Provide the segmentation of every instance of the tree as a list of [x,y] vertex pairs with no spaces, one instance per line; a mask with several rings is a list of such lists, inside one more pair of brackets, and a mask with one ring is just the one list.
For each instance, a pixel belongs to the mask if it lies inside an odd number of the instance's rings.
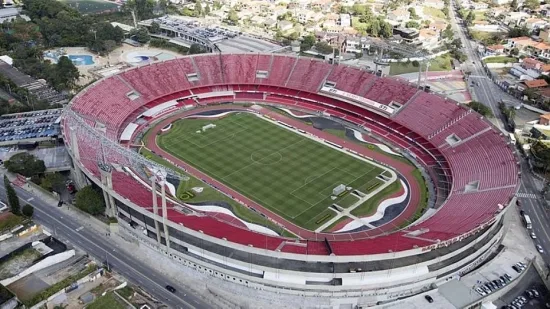
[[448,19],[449,15],[449,9],[448,7],[444,7],[442,10],[443,13]]
[[132,39],[140,43],[147,43],[150,39],[150,37],[148,31],[144,28],[139,28],[135,29],[132,29],[129,34]]
[[54,70],[55,76],[53,79],[54,81],[54,87],[59,90],[67,90],[75,88],[76,83],[80,76],[80,74],[78,70],[72,61],[66,56],[63,56],[59,58]]
[[525,0],[525,1],[523,5],[528,8],[532,10],[534,10],[540,7],[540,1],[538,0]]
[[10,182],[7,176],[5,174],[4,177],[4,184],[6,191],[8,202],[8,206],[9,206],[12,213],[18,215],[20,214],[20,206],[19,199],[16,192]]
[[479,102],[475,101],[471,101],[468,105],[471,109],[477,112],[483,116],[487,117],[491,117],[493,116],[491,110],[485,105]]
[[516,11],[518,7],[518,1],[516,0],[512,0],[512,2],[510,4],[510,8],[514,11]]
[[235,10],[234,9],[230,9],[230,11],[228,13],[228,20],[234,23],[237,23],[239,19],[239,18]]
[[410,7],[408,10],[410,14],[410,18],[416,20],[421,18],[416,14],[416,11],[414,7]]
[[81,210],[88,213],[92,215],[97,215],[102,214],[105,210],[105,206],[103,197],[101,193],[96,190],[91,186],[86,186],[76,193],[75,206]]
[[27,217],[32,217],[34,212],[34,207],[28,204],[25,204],[22,209],[22,214]]
[[209,15],[211,11],[211,9],[209,5],[210,4],[207,4],[204,9],[204,15]]
[[388,38],[392,36],[393,34],[392,25],[385,21],[381,23],[381,31],[380,36],[384,38]]
[[10,172],[23,175],[23,176],[28,177],[44,173],[46,168],[44,162],[45,161],[40,160],[33,155],[25,152],[13,155],[10,159],[5,161],[4,165]]
[[323,42],[319,42],[315,44],[315,47],[318,52],[322,54],[331,54],[333,51],[333,47],[328,44],[329,43]]
[[56,192],[61,193],[64,187],[64,183],[65,181],[62,175],[54,172],[55,173],[48,173],[41,179],[40,186],[44,189],[51,192]]
[[198,54],[205,53],[207,52],[205,48],[202,45],[198,44],[192,44],[189,49],[188,53],[191,54]]
[[510,54],[514,56],[517,56],[519,53],[519,49],[517,48],[512,48],[514,49],[510,50]]
[[136,17],[140,20],[144,20],[153,17],[153,10],[155,5],[155,1],[153,0],[129,0],[125,3],[125,7],[129,7],[127,8],[132,9],[136,12]]
[[302,40],[301,45],[300,47],[301,51],[306,51],[310,49],[316,42],[316,37],[313,35],[309,34],[309,35],[304,36]]
[[469,11],[468,15],[466,17],[466,21],[468,25],[471,25],[475,19],[475,13],[473,11]]
[[414,21],[409,21],[404,25],[408,28],[414,28],[418,29],[420,28],[420,24],[418,22]]
[[373,21],[370,26],[370,31],[369,31],[372,36],[377,37],[378,37],[381,30],[381,27],[380,22],[377,18],[377,20]]
[[448,40],[452,40],[454,36],[454,33],[450,24],[449,23],[446,27],[446,28],[442,33],[443,38]]
[[160,32],[161,28],[160,29],[160,25],[156,22],[154,20],[151,24],[150,29],[150,33],[155,34],[161,33]]
[[195,16],[200,17],[200,16],[204,16],[204,12],[202,6],[202,4],[200,0],[196,0],[194,8]]
[[529,36],[530,32],[528,28],[526,26],[518,27],[517,26],[509,30],[508,35],[511,38],[526,36]]
[[360,16],[360,15],[364,15],[367,9],[367,7],[368,6],[357,3],[354,3],[352,7],[352,11],[353,15]]

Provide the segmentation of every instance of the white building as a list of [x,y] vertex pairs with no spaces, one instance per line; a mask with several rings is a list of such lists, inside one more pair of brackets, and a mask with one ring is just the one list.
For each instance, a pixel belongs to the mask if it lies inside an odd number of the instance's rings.
[[350,14],[340,14],[340,25],[344,27],[351,27],[351,18]]

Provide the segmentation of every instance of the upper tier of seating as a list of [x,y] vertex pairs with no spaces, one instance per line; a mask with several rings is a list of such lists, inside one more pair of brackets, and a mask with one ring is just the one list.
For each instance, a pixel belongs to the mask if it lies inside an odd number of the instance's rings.
[[[247,100],[264,101],[331,114],[365,127],[384,138],[397,147],[407,150],[427,165],[440,164],[451,168],[453,179],[453,190],[448,200],[433,217],[410,229],[422,228],[428,230],[420,238],[431,240],[450,239],[477,227],[493,218],[500,204],[505,205],[516,190],[518,169],[514,156],[503,137],[476,113],[436,95],[421,92],[407,83],[387,78],[381,78],[360,69],[339,65],[335,66],[315,60],[279,55],[221,55],[217,54],[187,57],[141,67],[101,80],[73,99],[70,108],[82,116],[89,125],[99,128],[105,124],[107,135],[120,131],[138,112],[177,98],[180,94],[185,97],[215,91],[230,91],[217,98],[199,99],[200,103],[207,104],[218,101]],[[237,243],[274,250],[286,240],[276,237],[267,237],[207,216],[193,216],[182,214],[171,204],[168,218],[188,227],[216,237],[222,237]],[[411,249],[415,246],[427,246],[433,242],[407,237],[402,233],[395,233],[358,241],[330,241],[335,255],[370,254]],[[81,163],[94,177],[99,177],[98,161],[130,166],[125,157],[107,147],[101,150],[99,140],[84,134],[76,134]],[[337,89],[384,104],[395,102],[404,105],[395,116],[388,118],[372,112],[360,103],[350,104],[317,91],[326,82],[332,82]],[[124,173],[117,172],[113,174],[115,188],[127,199],[148,210],[152,201],[150,190]],[[306,246],[282,246],[282,252],[326,254],[326,247],[318,241],[310,240]],[[246,94],[233,95],[231,91],[250,91]],[[445,141],[453,135],[455,144],[449,144]],[[441,161],[443,154],[448,162]]]

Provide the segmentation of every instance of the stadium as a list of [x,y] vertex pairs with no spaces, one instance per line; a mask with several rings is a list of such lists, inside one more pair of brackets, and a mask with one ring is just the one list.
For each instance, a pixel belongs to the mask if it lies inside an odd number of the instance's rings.
[[103,189],[108,214],[139,239],[192,269],[253,289],[291,295],[346,299],[349,304],[365,306],[385,303],[427,291],[448,280],[467,274],[496,253],[503,235],[503,215],[513,201],[518,188],[519,169],[514,151],[503,134],[479,114],[445,97],[419,90],[415,85],[358,68],[326,63],[315,59],[262,53],[258,54],[205,54],[153,63],[131,69],[95,82],[75,97],[63,114],[62,131],[74,164],[74,177],[80,185],[92,182]]

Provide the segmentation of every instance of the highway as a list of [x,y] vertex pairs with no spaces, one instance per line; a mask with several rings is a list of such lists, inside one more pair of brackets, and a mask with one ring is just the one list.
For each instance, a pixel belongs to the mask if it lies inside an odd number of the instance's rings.
[[[453,29],[460,39],[463,46],[463,51],[468,57],[467,62],[463,64],[463,71],[471,71],[470,80],[475,81],[473,89],[476,98],[480,102],[488,106],[496,117],[494,124],[505,132],[501,114],[498,108],[498,103],[503,100],[509,105],[519,105],[521,102],[500,89],[486,74],[479,55],[474,47],[476,43],[468,39],[465,27],[461,24],[459,24],[456,15],[458,10],[455,6],[453,1],[451,0],[450,19]],[[550,265],[550,216],[548,213],[548,208],[540,193],[541,187],[540,183],[531,172],[525,159],[521,157],[521,169],[522,175],[520,189],[518,195],[518,199],[521,203],[521,207],[530,217],[533,223],[533,230],[537,236],[537,239],[533,240],[534,244],[540,244],[544,250],[542,256],[545,262]]]
[[[114,271],[122,275],[133,283],[141,287],[157,299],[172,308],[212,308],[213,306],[207,303],[192,292],[186,291],[180,286],[150,266],[143,263],[129,252],[125,251],[112,243],[106,235],[101,234],[94,230],[86,227],[67,215],[55,206],[50,205],[39,198],[20,188],[15,187],[23,206],[26,202],[35,208],[33,220],[47,228],[56,235],[60,235],[60,239],[67,240],[73,245],[78,247],[100,261],[108,261]],[[6,200],[5,189],[2,182],[0,189],[0,198]],[[171,293],[165,289],[165,285],[171,285],[177,289],[176,293]]]

